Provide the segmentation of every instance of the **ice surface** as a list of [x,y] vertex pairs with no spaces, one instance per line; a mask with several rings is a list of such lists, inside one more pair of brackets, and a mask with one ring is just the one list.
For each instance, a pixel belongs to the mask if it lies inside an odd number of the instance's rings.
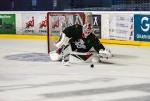
[[150,47],[131,46],[113,45],[104,45],[111,50],[114,56],[111,60],[104,62],[100,64],[95,64],[94,68],[90,68],[90,64],[73,64],[70,66],[64,66],[58,62],[50,62],[47,52],[47,42],[39,40],[5,39],[0,39],[0,97],[0,101],[149,101],[150,99]]

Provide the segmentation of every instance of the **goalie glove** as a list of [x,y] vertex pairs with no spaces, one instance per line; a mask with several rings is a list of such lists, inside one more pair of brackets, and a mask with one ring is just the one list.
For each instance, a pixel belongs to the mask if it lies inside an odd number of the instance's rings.
[[111,51],[108,49],[103,50],[102,48],[99,52],[99,56],[103,58],[108,58],[112,57]]

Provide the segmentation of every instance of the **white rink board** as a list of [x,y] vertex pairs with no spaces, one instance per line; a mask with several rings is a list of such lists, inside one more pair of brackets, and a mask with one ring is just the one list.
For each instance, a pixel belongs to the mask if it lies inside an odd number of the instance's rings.
[[[23,12],[18,11],[10,12],[12,11],[5,12],[7,11],[1,11],[0,14],[16,14],[16,30],[17,34],[28,34],[24,32],[23,31],[24,28],[23,25],[22,17],[26,15],[26,16],[30,14],[33,14],[37,20],[35,20],[35,23],[38,24],[40,20],[41,22],[43,19],[43,17],[40,18],[39,16],[43,16],[45,13],[45,17],[47,15],[47,11],[21,11]],[[101,28],[102,32],[102,37],[108,39],[108,35],[106,34],[109,34],[109,15],[114,14],[130,14],[128,15],[133,14],[145,14],[150,15],[150,12],[148,11],[140,11],[142,12],[136,11],[138,12],[134,11],[135,12],[127,11],[92,11],[92,14],[98,15],[102,15],[102,22],[101,26],[102,24]],[[38,32],[39,31],[38,27],[35,27],[35,33],[33,33],[33,34],[37,33],[36,34],[38,33],[41,34]],[[42,34],[43,36],[43,33],[40,33]],[[90,11],[85,11],[88,12]],[[66,12],[65,10],[64,12]],[[76,12],[75,10],[74,12]],[[46,34],[45,32],[44,35],[45,33]]]

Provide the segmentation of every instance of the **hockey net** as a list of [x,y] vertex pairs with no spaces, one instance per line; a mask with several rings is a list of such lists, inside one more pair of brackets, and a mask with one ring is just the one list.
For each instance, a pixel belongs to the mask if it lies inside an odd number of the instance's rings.
[[85,14],[82,12],[48,12],[47,15],[47,19],[48,23],[47,21],[48,26],[47,30],[48,34],[47,35],[48,49],[48,53],[56,49],[55,44],[59,39],[60,38],[60,34],[65,28],[70,26],[76,23],[78,23],[82,25],[85,23]]

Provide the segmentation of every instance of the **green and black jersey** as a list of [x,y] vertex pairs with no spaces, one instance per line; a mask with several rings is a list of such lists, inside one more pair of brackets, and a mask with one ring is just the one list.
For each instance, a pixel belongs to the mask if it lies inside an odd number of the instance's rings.
[[82,52],[88,52],[92,47],[96,50],[95,51],[99,52],[100,49],[105,49],[103,45],[102,45],[97,37],[92,33],[90,33],[90,35],[86,38],[82,37],[82,26],[80,25],[75,25],[68,27],[62,32],[65,33],[67,37],[71,38],[70,40],[71,46],[73,51]]

